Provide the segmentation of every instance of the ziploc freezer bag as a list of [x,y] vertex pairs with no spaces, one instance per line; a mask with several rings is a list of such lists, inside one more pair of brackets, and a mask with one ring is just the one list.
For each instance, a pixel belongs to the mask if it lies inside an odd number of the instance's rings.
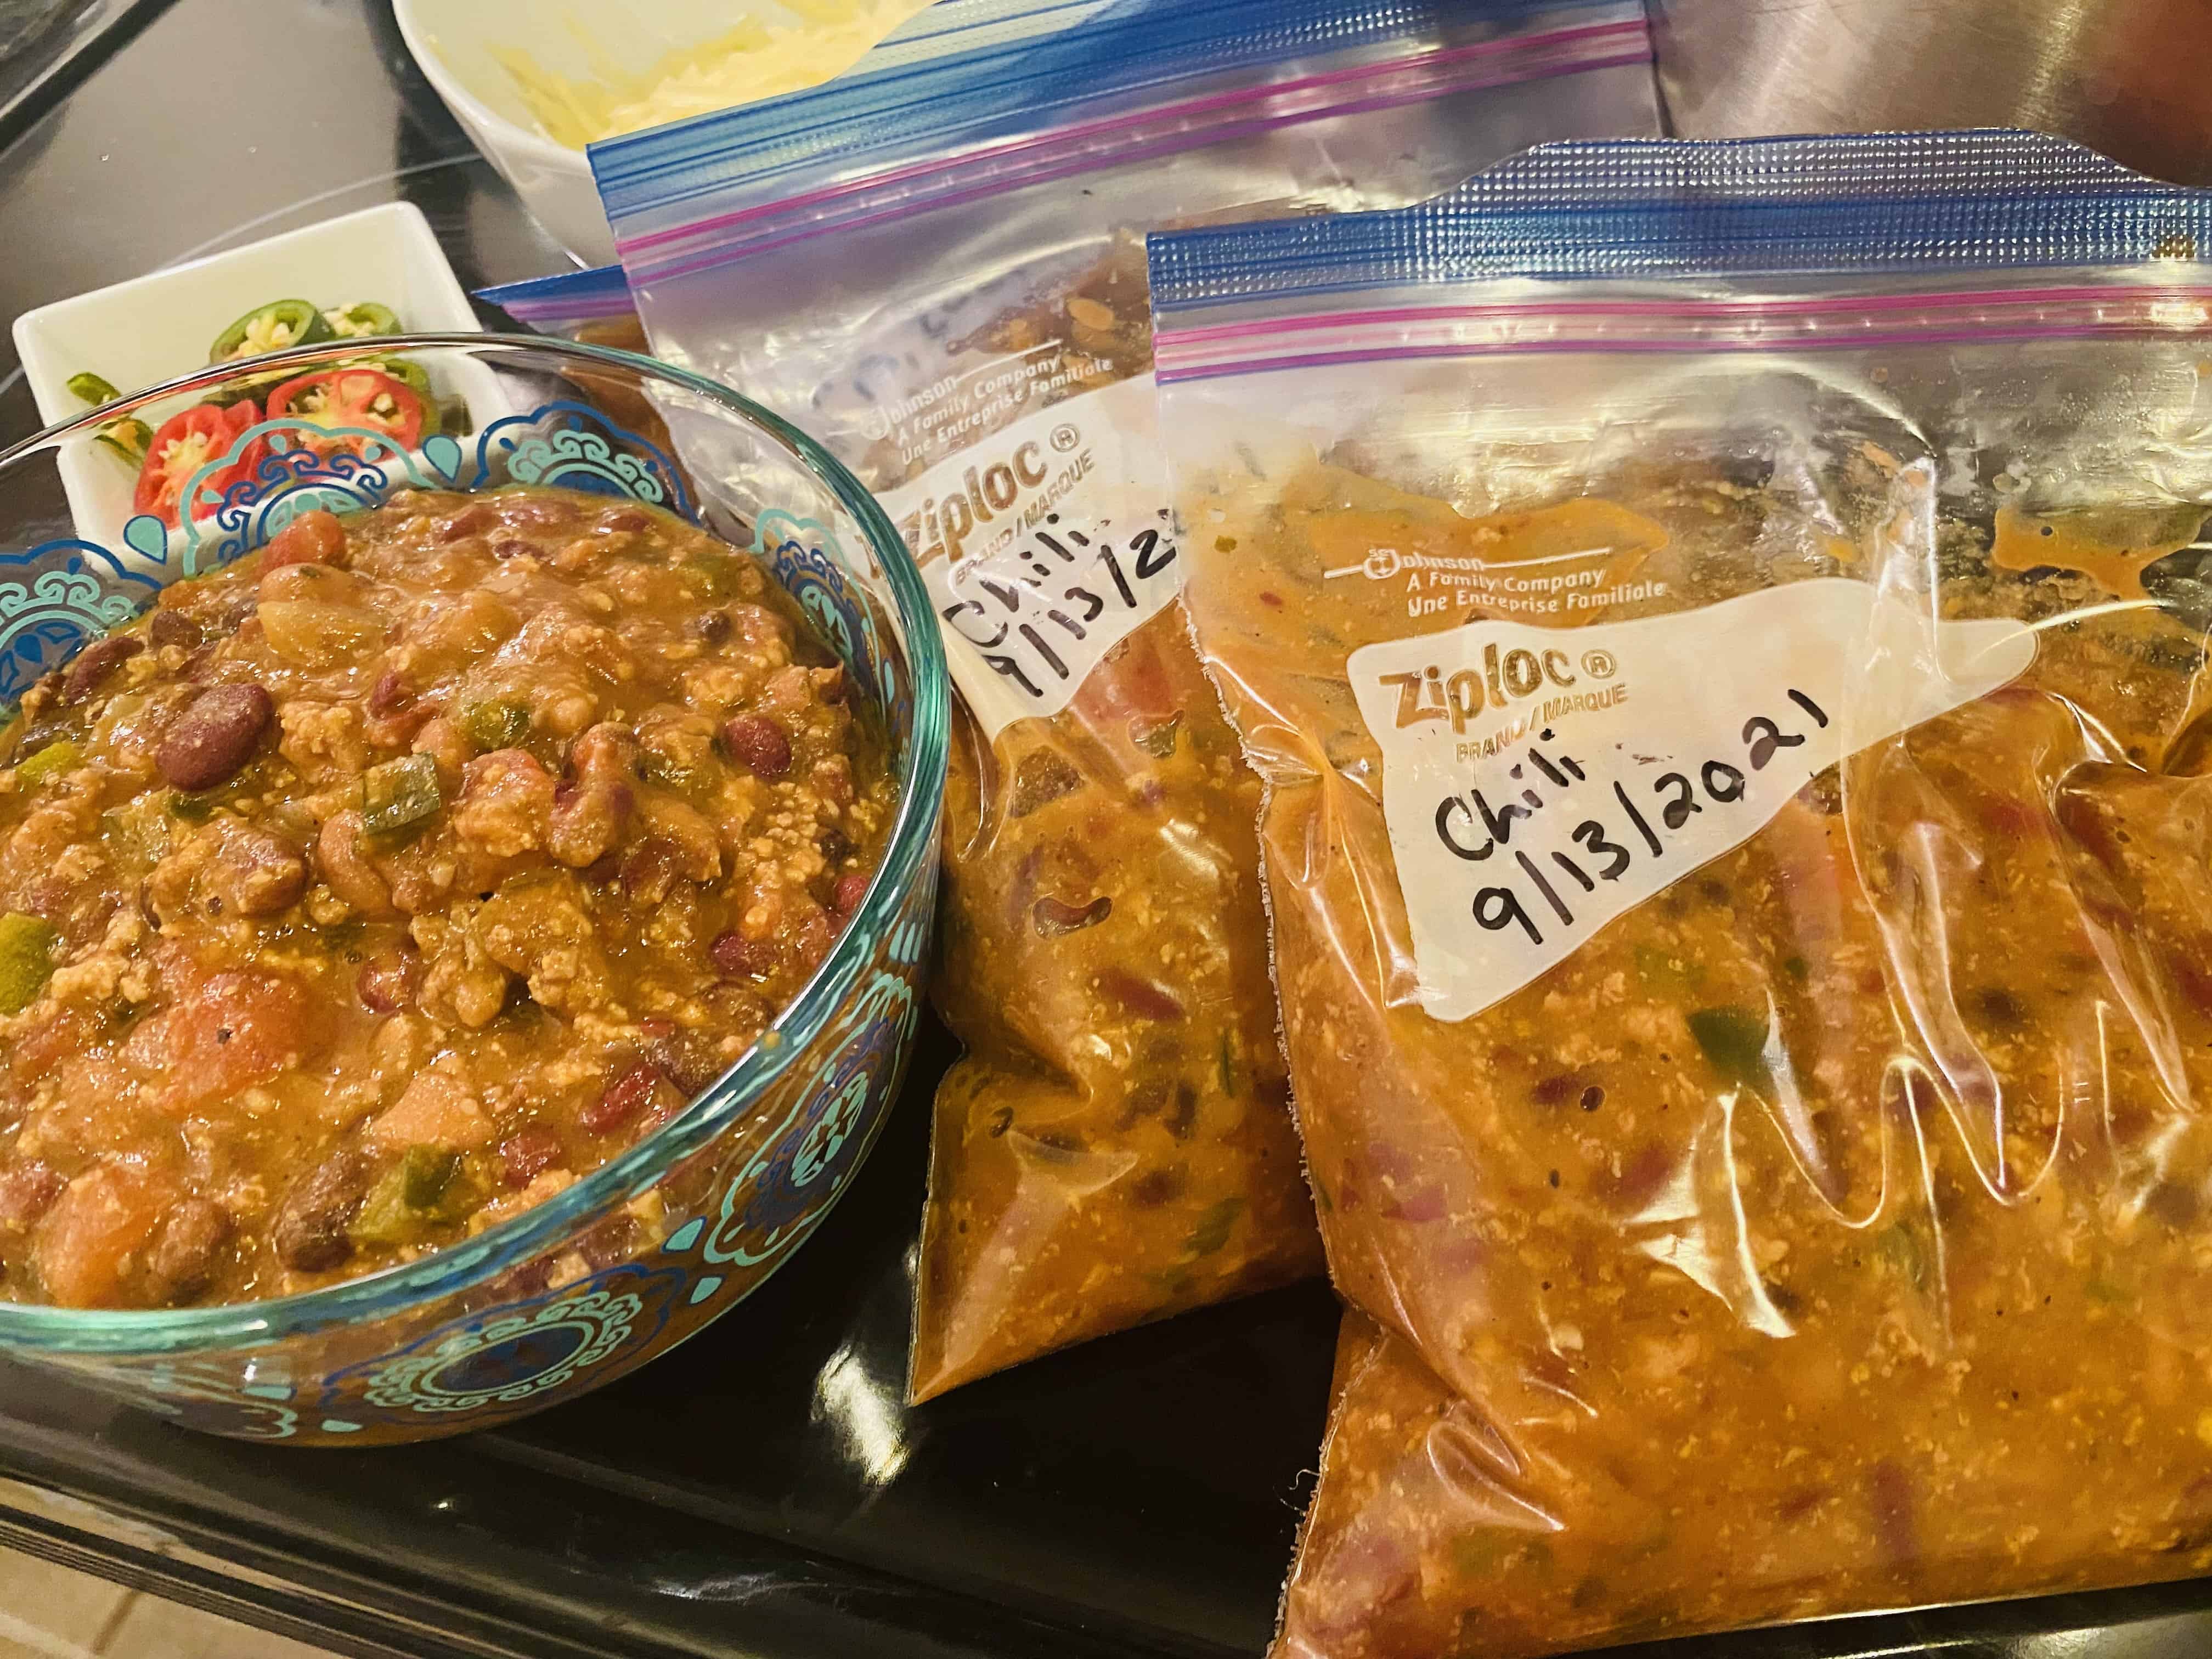
[[967,719],[949,793],[946,908],[935,1000],[969,1052],[939,1091],[911,1385],[917,1399],[1073,1341],[1304,1275],[1320,1266],[1276,1041],[1252,827],[1258,793],[1202,676],[1175,599],[1184,572],[1156,428],[1141,233],[1157,223],[1412,202],[1539,137],[1656,130],[1648,39],[1639,7],[1501,0],[1207,0],[1054,7],[999,3],[938,5],[869,64],[829,88],[592,149],[629,276],[658,351],[763,398],[831,446],[885,499],[936,593]]
[[525,280],[477,290],[473,296],[498,307],[536,332],[618,349],[644,351],[647,340],[621,266],[610,265]]
[[1277,1649],[1283,1659],[1512,1658],[1635,1638],[2206,1571],[2212,1543],[2212,771],[2205,666],[2212,554],[2212,199],[2148,182],[2056,140],[1984,134],[1547,146],[1413,210],[1163,234],[1151,243],[1158,372],[1198,645],[1267,793],[1260,832],[1293,1089],[1334,1280],[1377,1333],[1355,1326]]

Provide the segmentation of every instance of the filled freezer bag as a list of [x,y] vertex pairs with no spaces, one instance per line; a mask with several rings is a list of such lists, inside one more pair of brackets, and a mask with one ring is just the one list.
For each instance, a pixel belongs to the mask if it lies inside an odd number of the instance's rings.
[[2206,662],[2212,457],[2212,204],[2048,139],[1988,134],[1549,147],[1412,211],[1156,236],[1151,248],[1164,433],[1191,568],[1185,594],[1203,658],[1267,790],[1261,840],[1291,1079],[1334,1280],[1356,1309],[1321,1478],[1284,1607],[1281,1659],[1497,1659],[1824,1613],[2200,1574],[2212,1559],[2212,766]]
[[954,0],[832,87],[592,149],[632,289],[657,351],[763,399],[826,442],[884,499],[936,594],[965,714],[948,793],[947,890],[935,1002],[968,1049],[938,1093],[911,1389],[921,1399],[1048,1350],[1317,1271],[1321,1255],[1286,1103],[1252,830],[1260,794],[1193,653],[1176,596],[1188,561],[1171,525],[1155,412],[1142,232],[1160,223],[1410,203],[1540,137],[1656,130],[1648,37],[1638,6],[1468,0],[979,4]]

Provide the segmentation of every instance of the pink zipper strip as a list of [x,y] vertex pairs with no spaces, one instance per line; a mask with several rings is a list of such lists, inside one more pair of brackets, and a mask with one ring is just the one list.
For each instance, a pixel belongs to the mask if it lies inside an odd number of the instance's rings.
[[[1258,320],[1180,330],[1167,325],[1155,333],[1156,372],[1162,383],[1344,363],[1510,353],[1735,351],[1856,349],[2212,330],[2212,285],[2079,287],[1808,298],[1532,301],[1446,307],[1431,307]],[[1534,337],[1446,337],[1458,325],[1495,325],[1522,320],[1677,324],[1658,333],[1595,328]],[[1822,321],[1856,317],[1888,319],[1890,326],[1821,327]],[[1777,332],[1759,326],[1770,319],[1795,320],[1801,326]],[[2177,306],[2197,307],[2192,317],[2160,317],[2158,311]],[[1923,313],[1918,326],[1899,325],[1893,319],[1914,311]],[[2082,316],[2083,306],[2109,307],[2112,315]],[[2019,315],[2052,309],[2072,312],[2072,316]],[[1364,344],[1358,337],[1372,333],[1388,336]],[[1968,320],[1959,313],[1996,313]]]
[[[720,262],[738,252],[755,252],[832,228],[846,228],[1091,169],[1108,161],[1122,161],[1325,116],[1356,113],[1437,96],[1443,91],[1468,89],[1651,61],[1647,25],[1632,20],[1504,40],[1324,72],[1291,81],[1227,91],[985,146],[952,160],[939,157],[911,162],[691,223],[621,239],[617,245],[626,264],[636,259],[638,279],[668,279]],[[877,213],[795,228],[791,234],[749,246],[743,238],[685,264],[654,268],[647,258],[653,248],[710,237],[764,220],[790,220],[831,204],[972,172],[996,174],[963,190],[915,192]],[[1310,107],[1219,128],[1206,118],[1250,106],[1324,94],[1390,76],[1433,76],[1503,59],[1495,76],[1454,80],[1450,85],[1323,101]],[[1183,129],[1131,148],[1113,142],[1146,128],[1170,125]],[[1049,157],[1071,149],[1085,153],[1055,166]],[[1032,168],[1013,167],[1027,156],[1038,158]],[[1201,132],[1188,131],[1192,123],[1205,123]]]

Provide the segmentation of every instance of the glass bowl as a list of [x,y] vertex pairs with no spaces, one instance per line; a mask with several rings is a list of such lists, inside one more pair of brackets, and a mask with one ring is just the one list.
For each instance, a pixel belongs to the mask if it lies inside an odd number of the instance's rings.
[[[177,527],[131,511],[131,469],[97,446],[100,428],[129,416],[154,427],[240,374],[237,367],[200,372],[52,428],[0,454],[0,708],[92,639],[141,611],[161,586],[247,554],[306,508],[361,511],[403,489],[475,490],[537,483],[633,498],[677,512],[761,561],[835,648],[888,733],[901,808],[878,873],[846,931],[803,992],[755,1048],[661,1129],[566,1190],[469,1240],[399,1267],[283,1299],[157,1311],[88,1311],[0,1301],[0,1348],[198,1430],[293,1444],[365,1444],[429,1438],[504,1422],[609,1382],[677,1344],[742,1300],[821,1223],[872,1146],[902,1077],[919,1017],[922,966],[933,908],[949,718],[945,659],[923,583],[874,498],[824,450],[763,409],[704,379],[629,353],[530,338],[457,333],[295,348],[252,365],[298,374],[370,355],[423,375],[448,409],[442,432],[403,449],[387,432],[350,428],[267,420],[243,429],[190,483]],[[616,1261],[593,1261],[592,1230],[623,1212],[660,1217],[647,1242]]]

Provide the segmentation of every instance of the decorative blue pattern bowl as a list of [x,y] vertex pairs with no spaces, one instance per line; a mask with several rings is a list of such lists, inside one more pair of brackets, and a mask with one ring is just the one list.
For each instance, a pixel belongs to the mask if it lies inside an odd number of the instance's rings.
[[[382,434],[267,421],[246,429],[190,483],[179,528],[145,515],[57,534],[68,521],[58,469],[88,465],[99,427],[130,414],[155,427],[238,371],[204,372],[52,429],[0,455],[0,706],[145,604],[163,586],[241,557],[307,508],[361,511],[406,488],[479,490],[533,482],[631,497],[679,513],[763,562],[834,647],[889,733],[902,808],[872,888],[815,978],[759,1044],[661,1130],[564,1192],[467,1242],[404,1266],[290,1298],[158,1312],[82,1311],[0,1301],[0,1348],[199,1430],[295,1444],[366,1444],[422,1439],[501,1423],[607,1382],[672,1346],[743,1299],[819,1225],[872,1146],[900,1082],[919,1018],[922,964],[934,900],[949,713],[942,647],[924,586],[892,526],[866,490],[822,448],[765,410],[712,382],[631,354],[533,339],[451,334],[298,349],[256,363],[303,373],[364,356],[406,361],[469,404],[469,428],[403,449]],[[637,1256],[592,1271],[576,1246],[600,1221],[656,1196],[665,1235]]]

